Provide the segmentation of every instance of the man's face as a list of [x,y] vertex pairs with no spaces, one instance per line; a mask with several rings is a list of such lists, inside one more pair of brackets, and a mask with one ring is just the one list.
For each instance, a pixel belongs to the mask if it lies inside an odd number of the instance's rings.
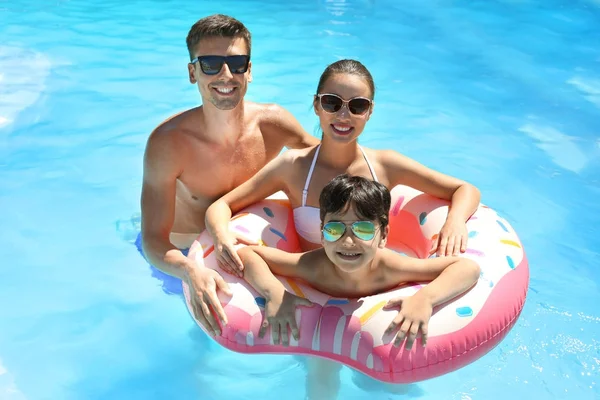
[[[232,110],[237,106],[246,94],[248,82],[251,82],[251,62],[248,66],[248,70],[244,73],[234,73],[225,62],[219,72],[213,75],[208,75],[203,72],[199,60],[194,63],[188,65],[190,83],[197,84],[204,104],[210,103],[220,110]],[[248,55],[248,50],[244,38],[233,38],[213,37],[202,39],[197,45],[194,53],[194,57],[203,56],[219,56]]]

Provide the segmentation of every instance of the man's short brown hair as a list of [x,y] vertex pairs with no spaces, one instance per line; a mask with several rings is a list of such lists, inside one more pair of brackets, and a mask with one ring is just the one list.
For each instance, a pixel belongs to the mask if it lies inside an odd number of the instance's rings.
[[241,22],[234,18],[223,14],[214,14],[198,20],[191,28],[186,39],[187,46],[191,61],[195,57],[194,50],[197,45],[202,39],[214,37],[241,38],[245,40],[247,47],[249,57],[251,50],[251,35],[247,28]]

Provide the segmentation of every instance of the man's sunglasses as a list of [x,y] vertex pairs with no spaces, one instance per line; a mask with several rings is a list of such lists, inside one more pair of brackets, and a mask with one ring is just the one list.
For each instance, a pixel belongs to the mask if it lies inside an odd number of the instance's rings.
[[337,113],[345,104],[352,115],[363,115],[368,111],[373,103],[371,99],[360,97],[356,97],[346,101],[339,96],[334,94],[317,94],[316,96],[319,98],[321,107],[325,112],[332,113]]
[[[376,230],[375,224],[371,221],[356,221],[350,225],[351,232],[358,238],[365,241],[373,240]],[[329,242],[334,242],[340,239],[346,231],[347,227],[345,223],[337,221],[332,221],[324,224],[322,231],[324,239]]]
[[205,56],[199,56],[190,61],[191,65],[199,62],[202,72],[207,75],[215,75],[220,72],[225,62],[232,74],[244,74],[248,69],[250,58],[248,55],[235,55],[229,56],[207,55]]

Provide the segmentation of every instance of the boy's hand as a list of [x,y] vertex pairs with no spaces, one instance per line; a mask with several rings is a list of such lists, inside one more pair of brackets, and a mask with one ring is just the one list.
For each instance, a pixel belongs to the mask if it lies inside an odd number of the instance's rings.
[[263,338],[270,325],[274,344],[279,344],[280,340],[284,346],[289,346],[289,341],[288,326],[290,327],[293,337],[299,341],[299,332],[295,316],[295,310],[297,306],[304,306],[311,307],[315,304],[304,298],[299,297],[292,294],[287,291],[283,291],[283,296],[273,296],[275,298],[267,299],[265,309],[265,317],[259,331],[259,337]]
[[394,346],[400,346],[406,337],[406,349],[411,350],[417,335],[420,329],[422,336],[422,345],[426,346],[428,331],[428,323],[431,317],[433,308],[431,303],[423,296],[419,296],[418,293],[407,298],[403,297],[391,299],[386,305],[384,309],[394,308],[400,306],[400,310],[398,314],[394,319],[385,332],[385,334],[389,334],[399,328],[399,331],[394,341]]

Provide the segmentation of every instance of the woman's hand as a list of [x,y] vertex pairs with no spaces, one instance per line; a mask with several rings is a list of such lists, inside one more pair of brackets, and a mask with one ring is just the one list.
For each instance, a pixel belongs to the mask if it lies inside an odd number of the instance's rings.
[[430,255],[437,252],[437,256],[457,256],[461,253],[465,252],[467,248],[468,233],[465,222],[448,218],[440,231],[433,241],[430,251]]
[[238,255],[236,246],[240,244],[253,245],[257,245],[258,243],[250,240],[240,235],[235,234],[229,231],[228,233],[217,238],[214,245],[216,260],[220,268],[229,273],[243,278],[243,271],[244,267],[242,261]]

